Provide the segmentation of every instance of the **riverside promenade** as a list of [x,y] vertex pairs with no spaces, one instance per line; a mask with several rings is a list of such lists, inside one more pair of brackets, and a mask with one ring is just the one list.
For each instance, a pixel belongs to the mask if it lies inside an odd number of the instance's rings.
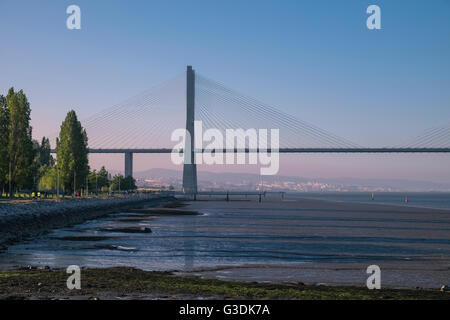
[[25,238],[35,236],[53,229],[81,223],[87,220],[94,219],[104,216],[124,207],[137,205],[147,202],[153,202],[157,205],[163,202],[174,200],[172,196],[161,194],[149,194],[145,195],[131,195],[116,197],[77,199],[71,199],[60,201],[44,200],[8,202],[9,203],[0,203],[0,250],[7,245]]

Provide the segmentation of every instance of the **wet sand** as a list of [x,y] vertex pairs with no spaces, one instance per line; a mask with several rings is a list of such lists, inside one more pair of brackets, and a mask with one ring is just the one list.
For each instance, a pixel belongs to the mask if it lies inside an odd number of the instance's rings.
[[152,207],[129,210],[69,228],[55,230],[47,236],[9,248],[0,258],[1,269],[13,269],[26,265],[43,266],[48,265],[54,268],[63,268],[73,264],[91,268],[124,266],[151,271],[168,271],[187,277],[201,277],[211,279],[287,283],[342,285],[365,287],[367,278],[366,268],[373,263],[381,268],[381,287],[406,288],[429,288],[436,289],[450,284],[450,210],[430,209],[385,205],[351,203],[304,199],[294,196],[288,196],[283,200],[278,196],[269,196],[259,203],[257,198],[233,198],[229,201],[204,197],[196,201],[185,202],[186,206],[165,204],[163,210]]
[[[210,268],[197,268],[177,273],[181,275],[190,275],[227,280],[265,281],[274,282],[302,282],[307,284],[324,283],[331,285],[348,285],[365,286],[368,275],[365,271],[369,265],[375,264],[381,268],[381,286],[403,288],[438,288],[443,284],[450,285],[450,210],[417,208],[387,205],[348,203],[287,197],[283,200],[273,196],[258,203],[257,199],[239,199],[239,201],[213,201],[206,197],[201,201],[190,202],[187,209],[201,212],[220,213],[225,214],[224,219],[235,219],[237,224],[234,228],[245,233],[274,235],[272,234],[290,235],[296,240],[297,253],[312,257],[310,261],[299,263],[251,264],[240,266],[222,266]],[[208,226],[208,232],[223,232],[221,225]],[[239,225],[239,220],[248,221]],[[288,238],[281,241],[290,242]]]

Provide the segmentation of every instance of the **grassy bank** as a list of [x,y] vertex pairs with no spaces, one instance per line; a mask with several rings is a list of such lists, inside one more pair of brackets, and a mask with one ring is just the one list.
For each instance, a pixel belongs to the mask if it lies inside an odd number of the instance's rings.
[[159,298],[180,299],[184,298],[193,299],[200,297],[218,299],[378,299],[450,299],[450,293],[437,290],[425,290],[421,289],[413,290],[393,289],[371,290],[361,287],[317,286],[309,286],[301,284],[268,284],[227,281],[182,277],[165,272],[149,272],[131,268],[123,267],[119,268],[95,269],[84,269],[81,273],[81,290],[67,290],[66,281],[69,275],[63,270],[52,270],[20,269],[0,272],[0,299],[52,299],[56,298],[69,299],[87,299],[91,298],[108,299],[126,298],[131,299],[148,299]]

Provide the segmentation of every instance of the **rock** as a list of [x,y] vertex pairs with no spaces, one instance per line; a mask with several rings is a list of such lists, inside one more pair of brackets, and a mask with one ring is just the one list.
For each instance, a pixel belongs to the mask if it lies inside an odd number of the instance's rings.
[[8,296],[3,299],[7,300],[25,300],[25,297],[21,296],[13,295],[9,296]]
[[316,283],[315,286],[324,286],[327,284],[323,283]]
[[25,266],[19,267],[19,270],[37,270],[37,267],[31,266],[32,265],[29,265]]
[[140,230],[146,233],[151,233],[152,232],[150,228],[146,227],[141,227]]
[[[0,250],[5,250],[11,242],[19,241],[27,237],[32,237],[41,234],[54,228],[58,228],[83,222],[87,220],[101,217],[118,210],[119,206],[129,206],[148,201],[163,201],[173,198],[165,195],[150,195],[152,194],[117,198],[85,199],[66,200],[58,202],[48,201],[17,203],[3,203],[0,207]],[[136,232],[151,233],[151,228],[145,228]]]

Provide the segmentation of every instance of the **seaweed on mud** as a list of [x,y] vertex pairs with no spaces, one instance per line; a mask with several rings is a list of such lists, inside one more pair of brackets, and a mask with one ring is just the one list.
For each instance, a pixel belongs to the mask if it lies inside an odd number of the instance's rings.
[[128,267],[115,267],[117,268],[83,269],[82,274],[84,286],[75,292],[70,290],[65,286],[67,275],[64,269],[40,270],[13,270],[0,272],[0,299],[48,299],[61,298],[68,299],[72,297],[88,299],[93,296],[111,299],[118,296],[131,297],[138,295],[142,298],[155,298],[163,296],[174,299],[186,297],[194,298],[199,296],[220,299],[228,298],[235,299],[313,299],[344,300],[348,299],[373,300],[385,300],[450,299],[450,294],[446,292],[441,292],[437,289],[433,290],[415,289],[391,289],[369,290],[365,287],[347,286],[325,286],[306,285],[298,283],[261,283],[237,281],[228,281],[190,277],[176,276],[168,272],[159,272],[145,271]]

